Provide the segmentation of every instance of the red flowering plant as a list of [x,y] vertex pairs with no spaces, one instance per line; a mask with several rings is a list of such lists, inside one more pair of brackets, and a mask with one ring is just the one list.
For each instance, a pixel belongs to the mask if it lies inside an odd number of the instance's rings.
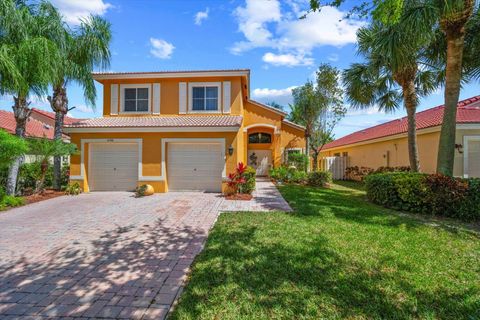
[[254,190],[255,184],[255,170],[252,168],[245,165],[245,164],[241,162],[236,166],[235,172],[228,174],[228,185],[233,195],[238,193],[245,194],[250,194]]

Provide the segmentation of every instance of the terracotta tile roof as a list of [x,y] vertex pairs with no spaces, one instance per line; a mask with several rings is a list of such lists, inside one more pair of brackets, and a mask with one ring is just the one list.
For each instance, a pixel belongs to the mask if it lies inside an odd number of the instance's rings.
[[127,117],[107,117],[87,119],[67,125],[65,127],[74,128],[93,128],[116,127],[240,127],[242,122],[242,116],[228,115],[216,115],[194,116],[183,115],[181,116],[169,116]]
[[[54,133],[54,128],[37,120],[30,118],[27,123],[26,128],[26,137],[33,137],[46,138],[53,139]],[[6,111],[4,110],[0,110],[0,127],[8,132],[13,134],[15,133],[16,123],[13,112]]]
[[[329,149],[375,139],[408,132],[407,131],[407,118],[403,117],[395,120],[362,130],[350,134],[325,145],[322,150]],[[480,123],[480,96],[474,96],[474,97],[460,101],[458,104],[457,115],[457,123]],[[441,125],[443,118],[444,104],[436,107],[419,112],[416,115],[417,130]]]
[[159,71],[151,71],[129,72],[94,72],[91,74],[96,75],[119,75],[126,74],[124,75],[133,74],[163,74],[184,73],[205,73],[226,72],[250,72],[250,69],[214,69],[210,70],[189,70]]
[[282,122],[286,124],[294,127],[298,129],[304,130],[307,129],[303,126],[293,122],[286,119],[283,119]]
[[[35,112],[45,116],[53,120],[55,120],[55,113],[53,112],[48,111],[35,108],[32,108],[32,113]],[[64,124],[69,124],[80,121],[81,119],[73,118],[67,115],[68,116],[64,117]]]

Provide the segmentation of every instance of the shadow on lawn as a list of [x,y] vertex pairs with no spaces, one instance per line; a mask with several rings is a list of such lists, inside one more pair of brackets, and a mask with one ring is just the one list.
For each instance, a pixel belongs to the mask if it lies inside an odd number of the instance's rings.
[[51,318],[78,316],[90,317],[131,318],[140,318],[145,312],[157,315],[154,319],[161,319],[167,312],[170,304],[175,297],[185,276],[187,268],[201,249],[207,233],[202,229],[183,226],[175,227],[158,218],[153,224],[147,224],[135,229],[131,226],[121,227],[104,233],[96,240],[87,245],[78,242],[70,243],[67,247],[58,248],[41,257],[23,257],[16,261],[1,261],[0,266],[0,319],[9,315],[21,318],[29,316]]
[[[428,318],[451,319],[473,319],[480,314],[474,302],[466,303],[467,299],[475,299],[476,292],[466,290],[452,293],[440,289],[429,291],[420,290],[391,270],[367,270],[361,265],[344,259],[328,246],[327,240],[319,234],[308,238],[308,245],[303,247],[296,244],[273,241],[256,241],[257,227],[244,225],[234,228],[220,222],[211,233],[206,249],[197,259],[193,268],[192,278],[181,298],[181,302],[173,315],[173,319],[250,318],[308,318],[313,319],[326,318],[397,319]],[[410,271],[408,265],[399,263],[396,258],[384,258],[379,265],[394,263],[397,270]],[[299,236],[297,242],[307,240]]]

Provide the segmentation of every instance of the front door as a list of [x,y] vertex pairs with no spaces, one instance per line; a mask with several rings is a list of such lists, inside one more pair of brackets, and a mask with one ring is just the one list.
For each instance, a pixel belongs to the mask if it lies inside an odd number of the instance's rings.
[[248,150],[248,165],[256,169],[257,176],[267,176],[268,172],[272,165],[272,155],[271,150]]

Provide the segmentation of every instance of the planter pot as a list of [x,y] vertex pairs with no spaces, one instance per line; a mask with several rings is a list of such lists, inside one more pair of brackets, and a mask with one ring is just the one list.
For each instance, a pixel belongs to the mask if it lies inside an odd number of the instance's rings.
[[146,189],[144,193],[145,196],[149,196],[154,194],[154,190],[153,186],[147,184],[146,187]]

